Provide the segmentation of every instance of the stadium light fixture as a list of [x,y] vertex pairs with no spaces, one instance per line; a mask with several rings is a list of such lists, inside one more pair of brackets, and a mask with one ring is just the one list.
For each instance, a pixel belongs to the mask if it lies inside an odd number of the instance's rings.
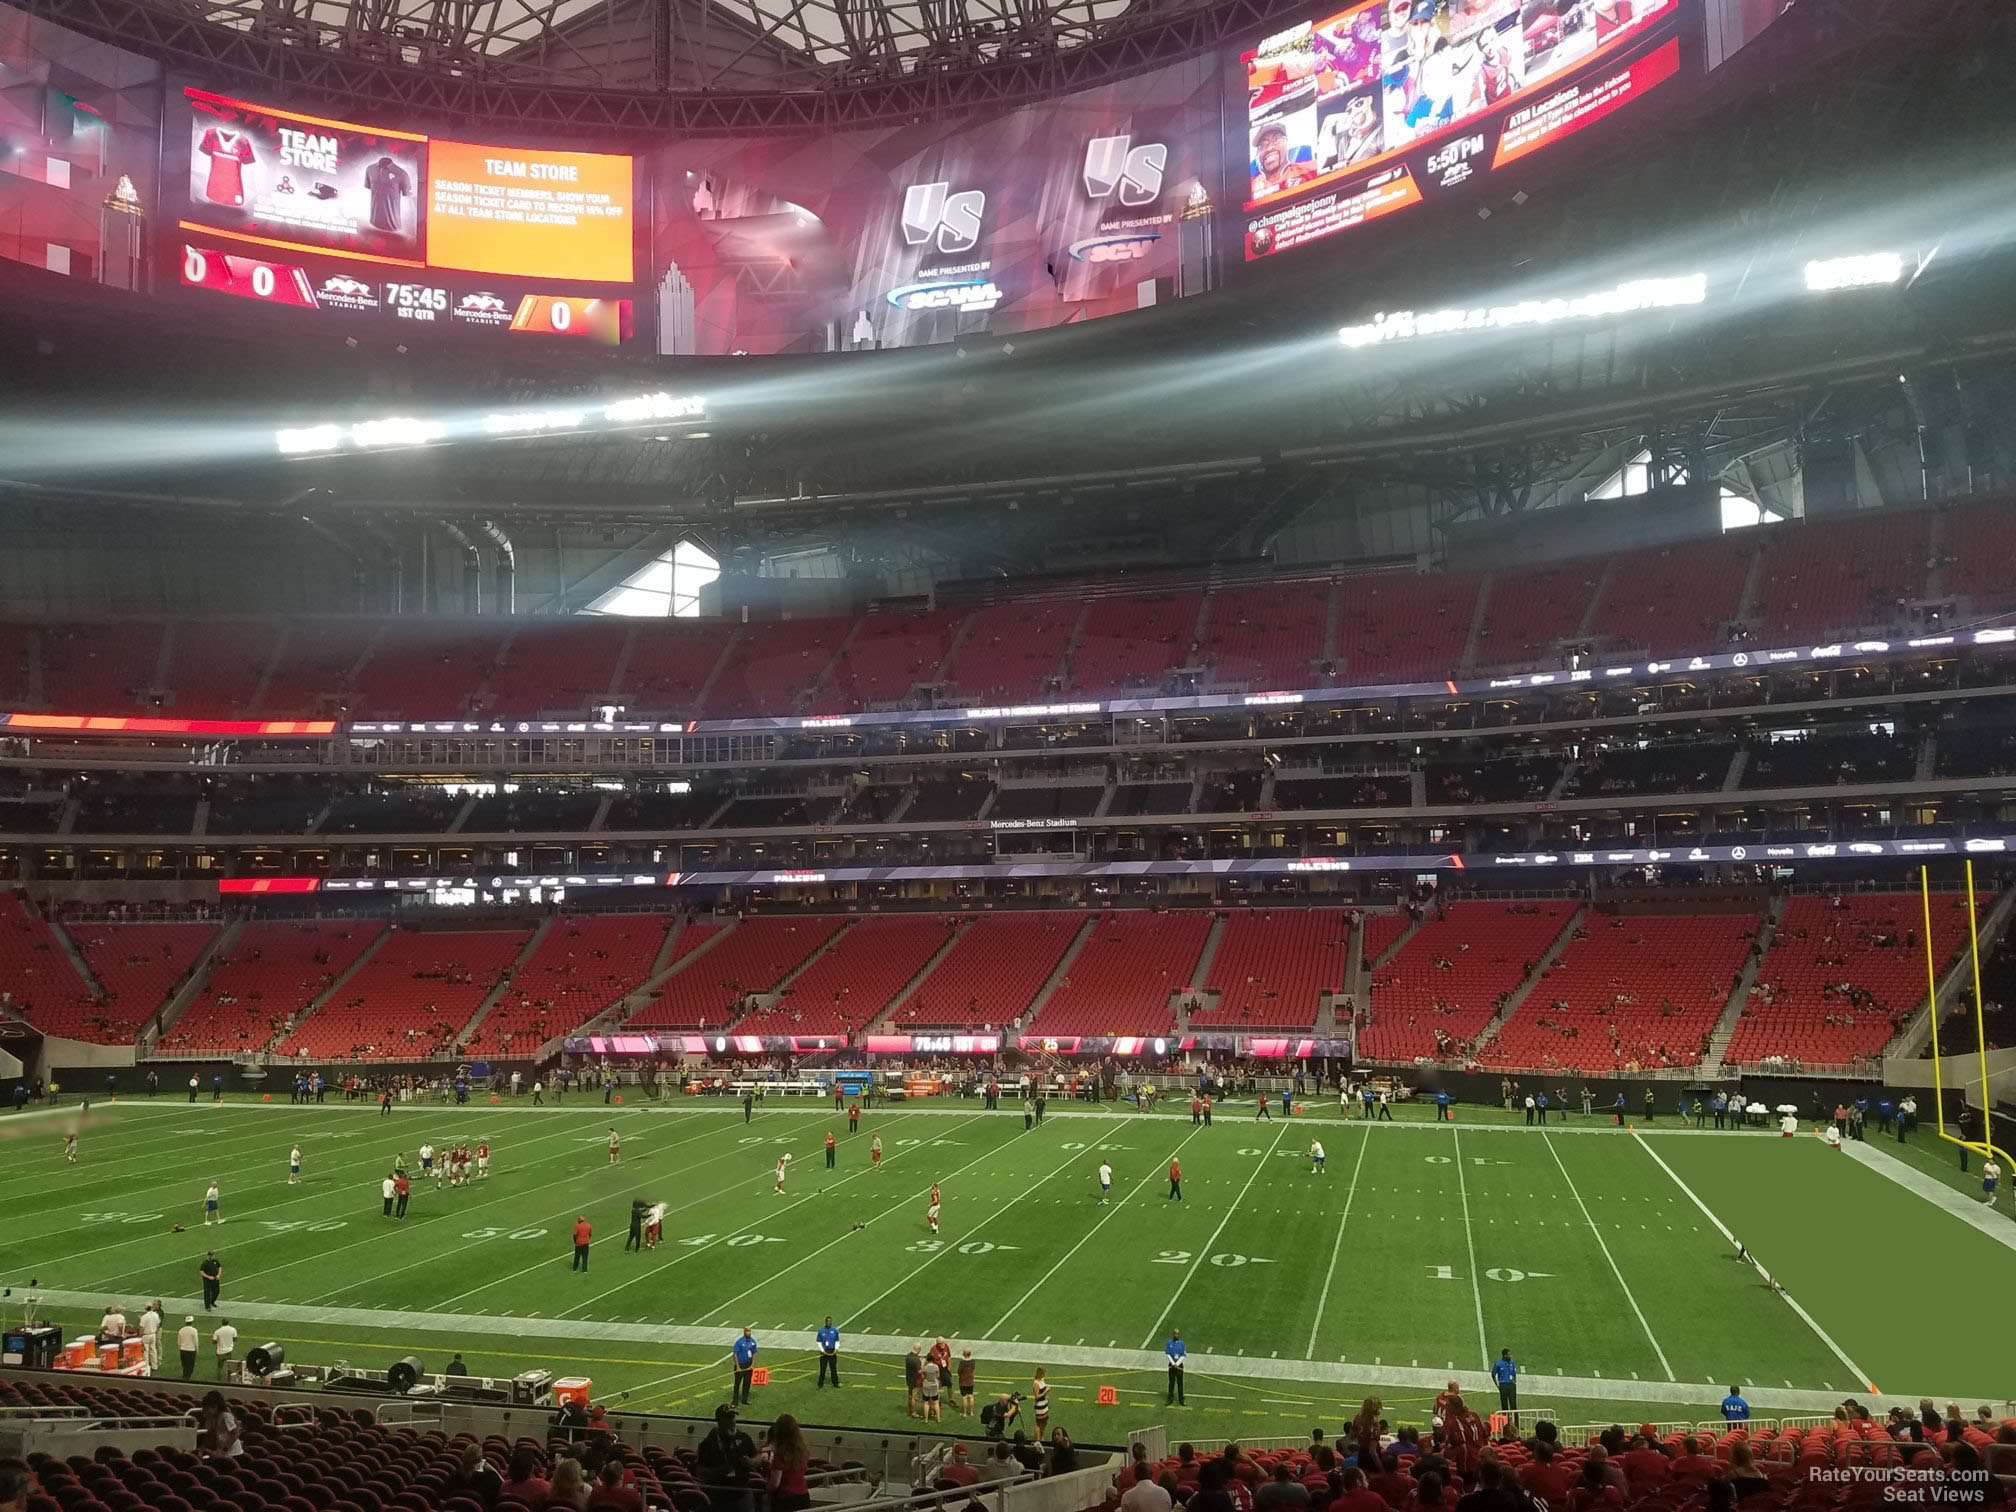
[[1894,286],[1904,278],[1907,260],[1904,254],[1892,251],[1807,261],[1804,268],[1805,285],[1809,291],[1822,293],[1865,288]]
[[1381,312],[1369,323],[1343,327],[1338,334],[1342,345],[1353,349],[1453,334],[1477,334],[1551,325],[1561,322],[1614,318],[1651,310],[1702,305],[1707,298],[1707,274],[1696,273],[1674,277],[1626,280],[1608,289],[1568,298],[1531,299],[1489,307],[1447,309],[1422,313],[1411,311]]
[[707,409],[704,397],[657,392],[591,405],[565,405],[471,416],[391,417],[344,425],[332,423],[275,430],[274,442],[281,455],[297,457],[426,445],[442,441],[497,440],[574,432],[589,428],[616,429],[643,423],[670,421],[705,421]]

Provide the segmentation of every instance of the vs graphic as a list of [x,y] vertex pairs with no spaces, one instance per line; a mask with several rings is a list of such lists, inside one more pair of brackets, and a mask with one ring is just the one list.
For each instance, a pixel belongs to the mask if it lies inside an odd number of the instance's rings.
[[[900,232],[909,246],[933,245],[944,255],[970,251],[979,241],[987,200],[985,192],[974,188],[954,192],[949,180],[907,186],[904,193]],[[1139,207],[1154,203],[1161,197],[1168,158],[1167,144],[1156,142],[1134,146],[1128,134],[1093,138],[1087,141],[1082,177],[1088,195],[1095,200],[1117,196],[1122,206]]]
[[1087,144],[1083,173],[1084,188],[1092,199],[1104,199],[1117,193],[1122,206],[1137,207],[1152,204],[1161,196],[1168,155],[1167,144],[1153,142],[1134,147],[1128,134],[1090,139]]

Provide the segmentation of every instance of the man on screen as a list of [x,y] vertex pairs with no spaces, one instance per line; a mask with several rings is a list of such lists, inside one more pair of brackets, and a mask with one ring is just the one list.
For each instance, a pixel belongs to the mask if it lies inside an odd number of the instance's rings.
[[1301,157],[1290,147],[1288,131],[1282,122],[1272,121],[1261,126],[1253,137],[1254,157],[1252,196],[1257,200],[1297,188],[1314,177],[1313,167],[1307,159],[1308,148],[1300,149]]
[[1342,108],[1326,117],[1319,134],[1318,170],[1327,172],[1355,164],[1375,155],[1380,147],[1377,114],[1370,92],[1361,92],[1351,97]]

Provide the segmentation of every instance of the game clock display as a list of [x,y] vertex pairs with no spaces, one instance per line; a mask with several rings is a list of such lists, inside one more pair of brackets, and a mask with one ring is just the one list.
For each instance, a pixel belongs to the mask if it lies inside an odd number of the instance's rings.
[[379,321],[560,337],[611,345],[633,338],[633,307],[631,300],[544,292],[510,293],[425,277],[408,276],[378,280],[347,271],[317,273],[303,266],[185,243],[181,266],[181,282],[188,286],[273,305],[374,317]]

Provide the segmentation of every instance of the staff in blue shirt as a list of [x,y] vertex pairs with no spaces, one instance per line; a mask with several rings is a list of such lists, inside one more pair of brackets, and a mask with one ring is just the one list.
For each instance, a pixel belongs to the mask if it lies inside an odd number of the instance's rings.
[[836,1389],[840,1386],[837,1355],[840,1337],[831,1315],[827,1315],[823,1325],[817,1332],[816,1336],[819,1352],[818,1377],[815,1388],[824,1386],[829,1372]]
[[1184,1391],[1184,1363],[1187,1352],[1179,1330],[1172,1330],[1165,1352],[1167,1363],[1167,1396],[1165,1404],[1185,1404]]
[[1509,1412],[1517,1410],[1517,1382],[1518,1368],[1509,1349],[1502,1349],[1499,1359],[1492,1363],[1490,1370],[1491,1377],[1497,1386],[1502,1410]]
[[741,1335],[733,1344],[734,1371],[731,1386],[731,1403],[748,1404],[751,1398],[754,1362],[758,1353],[758,1346],[750,1329],[745,1327]]
[[1623,1127],[1625,1123],[1625,1095],[1621,1090],[1616,1096],[1613,1107],[1613,1117],[1615,1126]]
[[1747,1421],[1750,1417],[1750,1406],[1745,1398],[1741,1396],[1736,1386],[1732,1385],[1729,1392],[1720,1405],[1722,1415],[1726,1421],[1733,1422]]
[[1436,1094],[1437,1121],[1453,1121],[1451,1110],[1452,1096],[1446,1089],[1439,1089]]

